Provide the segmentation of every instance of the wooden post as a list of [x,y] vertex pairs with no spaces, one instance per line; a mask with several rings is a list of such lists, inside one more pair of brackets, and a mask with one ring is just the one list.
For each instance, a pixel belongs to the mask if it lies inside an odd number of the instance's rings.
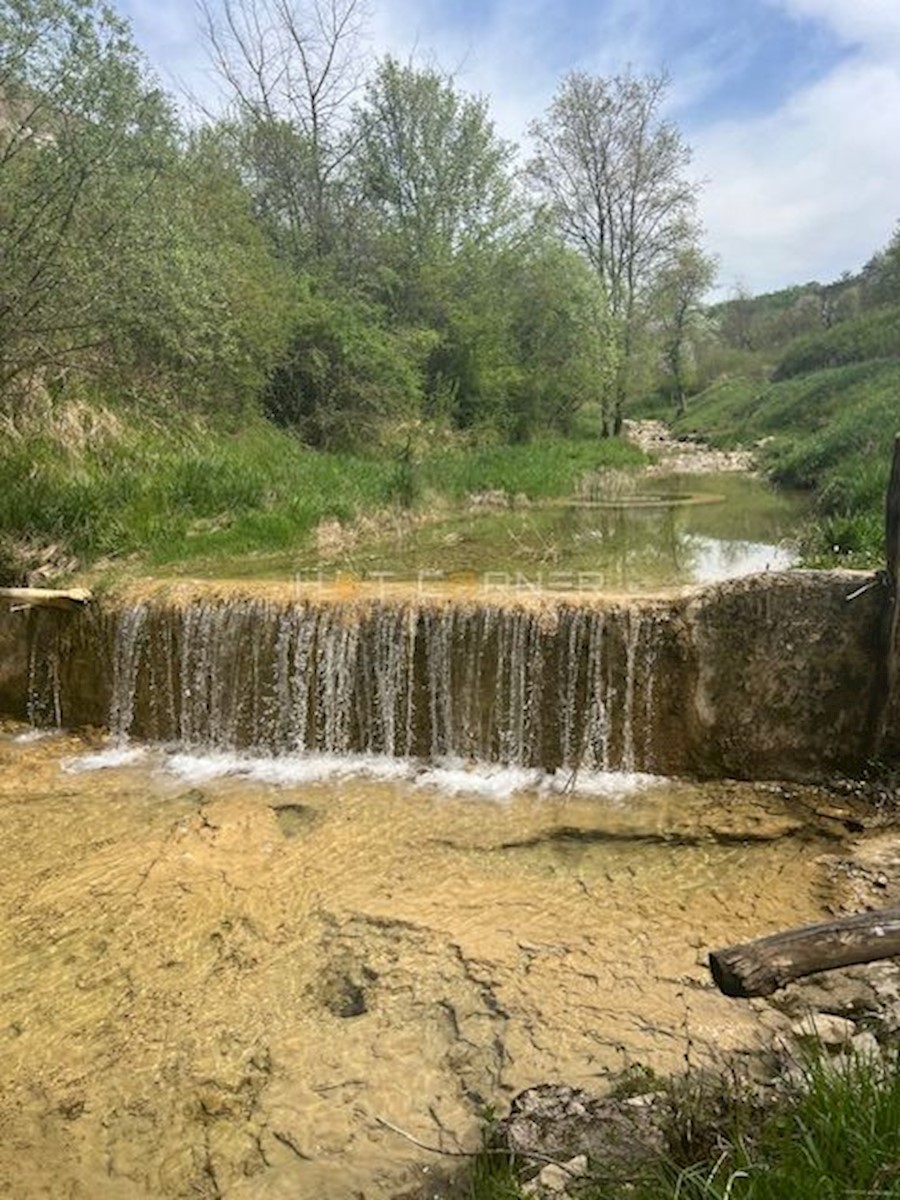
[[873,757],[878,757],[883,749],[887,726],[897,688],[897,670],[898,636],[900,632],[900,528],[900,433],[895,438],[891,473],[886,495],[885,512],[885,524],[886,592],[880,630],[877,663],[870,710],[870,748]]
[[892,957],[900,956],[900,906],[803,927],[712,952],[709,956],[709,964],[715,983],[725,995],[733,997],[766,996],[796,979],[818,972]]

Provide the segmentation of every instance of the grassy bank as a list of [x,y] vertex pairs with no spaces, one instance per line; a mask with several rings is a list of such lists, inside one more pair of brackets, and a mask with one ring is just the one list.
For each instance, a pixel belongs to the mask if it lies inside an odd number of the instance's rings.
[[[804,342],[804,356],[796,346],[788,350],[768,384],[740,377],[723,379],[690,400],[686,414],[672,422],[675,434],[696,434],[720,446],[755,445],[763,469],[780,485],[814,491],[816,517],[807,537],[807,559],[814,565],[872,566],[880,563],[883,553],[883,509],[894,436],[900,426],[900,361],[894,358],[879,358],[824,367],[819,365],[827,356],[828,338],[823,334],[815,343],[816,354]],[[839,326],[833,337],[835,361],[840,363],[846,337]],[[651,415],[652,405],[638,408],[636,415]],[[800,370],[809,362],[815,369]]]
[[[695,1077],[667,1085],[668,1115],[662,1120],[665,1152],[638,1167],[624,1168],[598,1162],[589,1163],[589,1174],[569,1191],[583,1200],[751,1200],[844,1200],[848,1197],[900,1198],[900,1078],[894,1053],[883,1057],[848,1057],[838,1066],[824,1058],[814,1059],[791,1084],[783,1083],[767,1097],[735,1084]],[[519,1200],[523,1195],[523,1172],[506,1156],[486,1152],[476,1160],[457,1193],[468,1200]]]
[[303,550],[317,524],[328,518],[350,523],[357,515],[395,506],[413,506],[460,500],[470,493],[500,490],[534,499],[570,493],[580,475],[597,468],[626,466],[644,460],[634,447],[592,439],[546,440],[527,445],[468,448],[454,443],[425,447],[420,453],[371,456],[338,455],[308,450],[293,436],[261,418],[250,419],[235,431],[196,421],[149,422],[132,414],[83,405],[41,415],[40,421],[8,430],[0,445],[0,570],[8,578],[50,549],[58,562],[76,560],[81,568],[101,560],[135,559],[146,568],[201,558],[225,559],[256,553]]

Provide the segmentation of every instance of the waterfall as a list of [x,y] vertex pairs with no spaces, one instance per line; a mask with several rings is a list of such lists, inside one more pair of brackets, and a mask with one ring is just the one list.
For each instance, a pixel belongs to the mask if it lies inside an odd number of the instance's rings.
[[197,749],[251,749],[265,753],[367,753],[435,760],[449,757],[547,769],[640,770],[647,764],[653,743],[654,621],[626,607],[457,602],[370,601],[366,602],[280,601],[246,595],[222,599],[195,597],[181,603],[155,598],[105,609],[90,623],[34,640],[30,710],[36,723],[77,722],[76,671],[60,679],[59,663],[81,663],[80,694],[106,695],[106,721],[115,739],[135,738]]
[[[825,766],[851,770],[871,751],[865,711],[876,674],[882,599],[874,588],[847,605],[860,586],[857,574],[794,572],[737,580],[674,597],[554,596],[389,593],[378,598],[267,586],[173,585],[135,601],[107,595],[77,614],[41,608],[6,619],[0,695],[10,712],[44,726],[107,725],[114,736],[194,748],[278,754],[376,754],[425,762],[449,758],[573,772],[628,770],[750,778],[818,777]],[[900,717],[894,717],[890,735],[900,747]]]

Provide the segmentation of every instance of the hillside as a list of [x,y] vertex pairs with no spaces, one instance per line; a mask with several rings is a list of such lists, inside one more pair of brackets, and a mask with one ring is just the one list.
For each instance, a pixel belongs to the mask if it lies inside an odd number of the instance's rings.
[[[719,446],[754,445],[762,468],[780,485],[814,491],[816,519],[806,536],[806,554],[811,564],[878,565],[883,555],[883,506],[894,436],[900,425],[900,232],[859,274],[829,286],[810,284],[761,297],[740,296],[709,310],[706,341],[696,343],[695,394],[688,399],[685,412],[672,418],[675,434],[702,437]],[[635,414],[671,415],[671,406],[658,394],[635,405]]]

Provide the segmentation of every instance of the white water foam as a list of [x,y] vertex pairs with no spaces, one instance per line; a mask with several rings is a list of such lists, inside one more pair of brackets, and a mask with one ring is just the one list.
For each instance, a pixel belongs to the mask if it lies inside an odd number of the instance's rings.
[[167,757],[164,763],[165,770],[188,782],[196,784],[224,777],[241,777],[252,781],[285,786],[299,786],[350,777],[359,777],[386,781],[410,778],[410,760],[373,755],[310,754],[306,755],[258,756],[227,752],[194,753],[178,752]]
[[113,745],[100,751],[64,760],[61,765],[63,770],[73,773],[77,773],[131,766],[147,761],[147,748]]
[[13,735],[11,739],[13,743],[20,744],[28,744],[60,736],[60,731],[55,729],[45,729],[33,728],[23,732]]
[[552,773],[506,765],[471,761],[449,755],[428,763],[409,758],[370,754],[303,754],[266,756],[224,751],[172,751],[167,749],[118,744],[62,762],[63,770],[77,773],[149,764],[186,783],[196,785],[224,778],[238,778],[276,786],[295,787],[353,778],[382,782],[405,781],[419,788],[449,796],[465,796],[500,801],[528,791],[547,797],[574,795],[612,800],[625,798],[664,782],[660,777],[637,772],[560,770]]

